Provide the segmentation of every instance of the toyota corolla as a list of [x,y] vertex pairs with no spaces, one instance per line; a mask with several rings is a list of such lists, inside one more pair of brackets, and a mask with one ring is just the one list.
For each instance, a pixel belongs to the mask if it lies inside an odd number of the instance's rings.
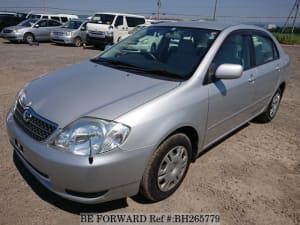
[[[18,94],[16,100],[7,117],[7,127],[10,141],[16,154],[27,168],[46,188],[65,198],[82,203],[98,203],[134,195],[140,193],[152,201],[162,200],[173,194],[183,181],[191,162],[195,160],[201,152],[244,124],[254,119],[264,122],[269,122],[275,117],[288,80],[289,58],[273,36],[267,31],[259,27],[246,25],[234,25],[215,23],[179,22],[154,25],[141,30],[90,60],[73,65],[41,77],[27,84]],[[155,40],[155,48],[144,48],[141,41],[145,36],[148,41]]]

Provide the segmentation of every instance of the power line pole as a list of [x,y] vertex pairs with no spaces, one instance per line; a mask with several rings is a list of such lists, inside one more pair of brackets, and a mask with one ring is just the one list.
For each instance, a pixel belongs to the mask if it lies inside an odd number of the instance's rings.
[[[295,24],[298,14],[300,2],[300,0],[296,0],[293,6],[291,12],[290,10],[289,16],[288,16],[286,21],[282,29],[281,33],[284,33],[288,26],[289,21],[292,20],[292,28],[291,33],[293,33],[294,32]],[[294,17],[293,15],[294,13]]]
[[217,19],[216,18],[216,13],[218,0],[215,0],[214,12],[213,16],[213,20]]
[[157,20],[161,19],[160,18],[160,12],[161,4],[162,6],[161,0],[158,0],[157,3]]

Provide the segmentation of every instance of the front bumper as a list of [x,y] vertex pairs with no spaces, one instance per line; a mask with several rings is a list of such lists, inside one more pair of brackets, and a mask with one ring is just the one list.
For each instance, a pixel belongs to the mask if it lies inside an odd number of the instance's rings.
[[10,33],[3,33],[2,31],[2,38],[3,38],[7,40],[15,41],[19,41],[23,40],[24,34],[22,33],[12,33],[14,32]]
[[51,41],[55,43],[62,44],[73,44],[74,42],[74,38],[70,36],[65,36],[51,35]]
[[93,36],[89,34],[87,34],[86,39],[86,43],[90,45],[98,46],[113,45],[113,37],[105,36],[101,37]]
[[152,147],[128,151],[124,151],[120,149],[116,149],[112,151],[95,156],[92,164],[89,163],[88,157],[74,155],[70,153],[60,151],[53,148],[45,143],[36,141],[31,138],[25,133],[19,127],[15,122],[11,113],[9,113],[7,119],[7,128],[10,141],[13,146],[15,151],[25,166],[36,178],[41,183],[49,190],[67,199],[78,202],[89,204],[99,203],[134,195],[138,193],[141,178],[149,157],[152,151]]

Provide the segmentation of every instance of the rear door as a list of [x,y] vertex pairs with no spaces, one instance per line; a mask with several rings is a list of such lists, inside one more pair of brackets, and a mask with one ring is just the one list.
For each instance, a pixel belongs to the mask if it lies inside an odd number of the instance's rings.
[[[256,74],[256,70],[253,66],[253,59],[251,55],[250,33],[246,31],[240,31],[233,33],[226,38],[213,61],[208,72],[208,78],[206,81],[206,86],[209,92],[209,108],[207,124],[207,132],[205,140],[205,145],[207,145],[234,129],[240,125],[251,117],[253,102],[253,97],[255,88],[254,86],[254,82]],[[213,78],[216,70],[221,64],[238,64],[243,66],[244,70],[242,75],[239,79],[222,80]]]
[[254,100],[256,104],[255,108],[257,112],[261,111],[263,107],[267,105],[270,99],[274,93],[277,85],[280,74],[280,68],[282,67],[281,63],[279,59],[279,54],[275,44],[273,41],[266,33],[257,31],[252,34],[251,39],[253,44],[255,56],[255,64],[257,68],[257,74],[255,82],[255,89]]
[[50,40],[50,36],[52,31],[56,28],[61,26],[61,23],[57,22],[59,21],[52,20],[48,20],[47,31],[46,35],[45,33],[46,40]]
[[41,20],[36,24],[40,25],[37,27],[39,28],[33,27],[33,31],[34,35],[37,40],[45,40],[47,32],[47,26],[48,28],[47,20]]

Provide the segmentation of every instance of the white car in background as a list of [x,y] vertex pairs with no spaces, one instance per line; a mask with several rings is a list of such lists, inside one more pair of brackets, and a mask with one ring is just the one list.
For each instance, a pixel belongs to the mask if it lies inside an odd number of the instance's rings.
[[102,47],[114,44],[120,41],[122,37],[128,35],[128,31],[129,32],[137,26],[141,24],[145,24],[145,17],[137,15],[130,14],[112,13],[99,13],[95,14],[91,19],[87,25],[87,44]]

